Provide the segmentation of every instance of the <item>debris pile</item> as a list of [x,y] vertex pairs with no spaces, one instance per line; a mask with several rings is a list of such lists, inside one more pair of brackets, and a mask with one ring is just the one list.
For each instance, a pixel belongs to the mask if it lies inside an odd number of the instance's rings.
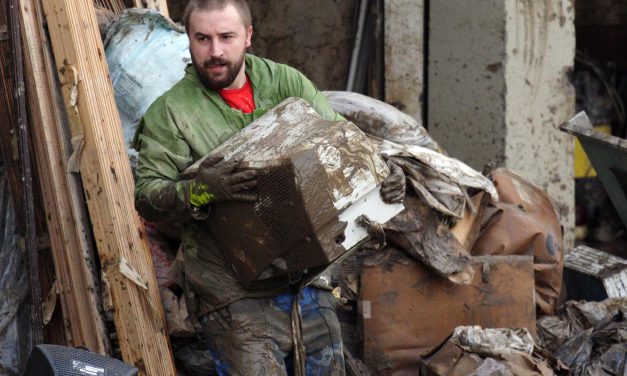
[[[330,267],[343,328],[347,373],[450,375],[595,375],[625,375],[627,366],[626,261],[583,246],[565,254],[558,213],[548,194],[512,171],[498,167],[482,173],[447,155],[419,122],[386,103],[352,92],[326,92],[334,109],[348,120],[342,127],[346,154],[359,150],[377,171],[366,184],[370,193],[382,181],[388,160],[402,168],[408,184],[403,211],[377,225],[376,246],[366,242]],[[180,78],[189,61],[188,42],[183,30],[155,11],[130,10],[118,15],[99,11],[100,30],[93,7],[66,0],[25,0],[14,11],[22,19],[27,91],[16,99],[28,109],[37,182],[43,204],[38,213],[40,221],[27,223],[40,232],[40,238],[18,239],[14,227],[23,210],[12,211],[7,187],[20,186],[20,172],[9,148],[3,149],[0,176],[0,258],[1,262],[0,349],[9,348],[17,342],[18,309],[27,296],[27,274],[20,259],[46,248],[54,263],[42,264],[37,272],[52,279],[47,298],[31,304],[47,332],[45,340],[123,358],[147,375],[204,375],[216,373],[204,340],[197,337],[196,324],[185,302],[179,234],[175,225],[165,227],[139,219],[134,209],[132,168],[136,155],[129,144],[148,105]],[[287,104],[300,109],[282,135],[311,148],[309,157],[320,159],[330,177],[337,170],[340,152],[327,145],[314,145],[325,131],[298,100],[288,99]],[[15,374],[23,353],[0,350],[0,370]],[[354,193],[336,190],[329,201],[336,214]],[[242,131],[225,150],[230,153],[249,149],[245,141],[249,134]],[[560,306],[563,279],[570,291],[592,301],[569,301]],[[273,127],[271,116],[249,126],[253,132]],[[338,173],[332,177],[354,188],[353,176]],[[1,135],[16,134],[11,122],[0,123]],[[252,284],[264,273],[263,267],[247,277]],[[276,138],[270,151],[279,155],[282,139]],[[576,127],[568,130],[592,137],[586,129]],[[622,164],[607,167],[620,177]],[[624,142],[607,138],[613,145],[624,149]],[[367,234],[364,229],[353,243],[361,242]],[[29,252],[12,252],[24,243]],[[119,13],[122,3],[108,0]],[[308,209],[319,200],[301,204]]]

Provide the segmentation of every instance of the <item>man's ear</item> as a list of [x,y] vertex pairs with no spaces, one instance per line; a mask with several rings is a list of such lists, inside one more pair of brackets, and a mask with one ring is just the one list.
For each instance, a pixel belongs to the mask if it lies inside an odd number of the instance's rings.
[[247,29],[246,32],[246,42],[245,47],[248,48],[251,46],[252,35],[253,33],[253,28],[251,24]]

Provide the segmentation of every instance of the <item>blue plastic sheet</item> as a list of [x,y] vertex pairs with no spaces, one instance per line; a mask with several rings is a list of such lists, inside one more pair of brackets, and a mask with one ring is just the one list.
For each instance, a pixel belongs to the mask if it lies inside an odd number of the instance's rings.
[[182,28],[155,11],[140,9],[130,9],[123,12],[117,20],[107,27],[104,45],[116,102],[119,111],[131,166],[135,169],[137,153],[130,145],[140,120],[153,101],[165,92],[183,77],[185,67],[191,62],[188,37]]

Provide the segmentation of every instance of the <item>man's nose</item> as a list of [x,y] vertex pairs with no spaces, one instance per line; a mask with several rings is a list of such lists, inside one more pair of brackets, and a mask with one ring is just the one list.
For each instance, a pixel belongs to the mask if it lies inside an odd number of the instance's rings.
[[210,52],[213,57],[219,57],[223,55],[223,48],[221,42],[218,40],[214,40],[211,44],[211,50]]

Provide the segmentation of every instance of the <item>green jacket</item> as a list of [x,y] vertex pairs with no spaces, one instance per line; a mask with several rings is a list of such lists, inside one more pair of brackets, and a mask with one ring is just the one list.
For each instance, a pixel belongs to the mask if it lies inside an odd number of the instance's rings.
[[200,298],[199,315],[208,312],[245,297],[271,296],[281,292],[281,288],[269,286],[262,290],[246,290],[237,281],[222,252],[217,249],[204,221],[194,220],[195,216],[188,202],[187,182],[179,180],[179,174],[196,161],[210,152],[233,135],[285,99],[292,97],[299,97],[307,100],[322,117],[328,120],[343,120],[332,108],[326,98],[303,74],[288,66],[247,54],[245,59],[246,71],[252,85],[256,109],[252,114],[245,114],[228,106],[218,94],[202,84],[193,66],[187,66],[185,77],[155,101],[146,112],[136,134],[134,147],[138,150],[135,196],[137,210],[145,218],[152,221],[168,221],[183,223],[182,241],[184,249],[184,265],[187,284]]

